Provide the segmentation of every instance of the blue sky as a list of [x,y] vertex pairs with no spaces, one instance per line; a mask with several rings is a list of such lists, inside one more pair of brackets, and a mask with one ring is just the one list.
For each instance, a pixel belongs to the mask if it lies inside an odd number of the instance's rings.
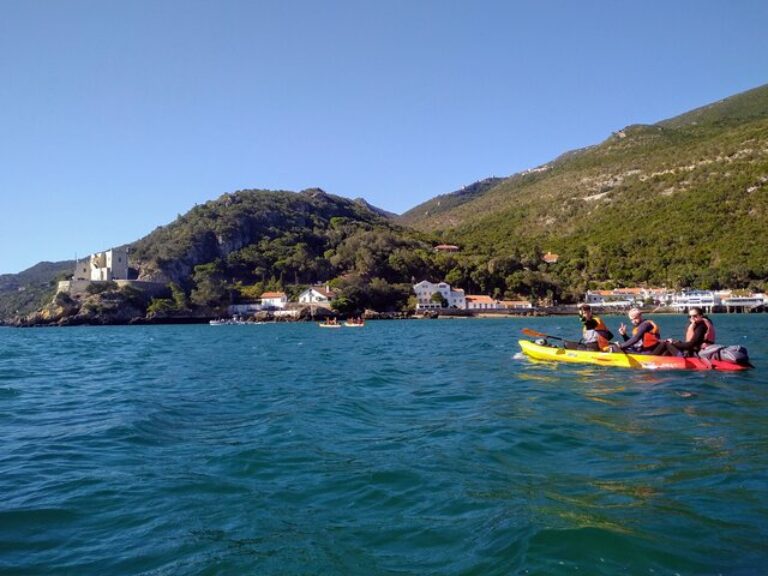
[[768,1],[587,1],[455,1],[129,0],[0,0],[0,273],[18,272],[42,260],[60,261],[136,240],[198,204],[232,191],[249,188],[295,190],[316,186],[340,196],[363,199],[398,214],[428,199],[492,175],[504,176],[542,164],[563,152],[599,142],[627,124],[655,122],[768,82]]

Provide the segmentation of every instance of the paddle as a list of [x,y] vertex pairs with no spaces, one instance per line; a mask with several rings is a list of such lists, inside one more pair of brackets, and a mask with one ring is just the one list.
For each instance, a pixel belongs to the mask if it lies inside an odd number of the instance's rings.
[[577,342],[570,340],[565,339],[561,337],[556,336],[547,334],[530,329],[524,327],[521,331],[525,334],[532,337],[545,338],[557,340],[574,344],[577,344]]

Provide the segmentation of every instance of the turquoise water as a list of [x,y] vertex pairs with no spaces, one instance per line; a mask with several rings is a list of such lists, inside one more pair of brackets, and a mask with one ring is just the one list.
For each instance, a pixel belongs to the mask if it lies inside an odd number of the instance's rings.
[[[570,337],[578,334],[576,318],[370,322],[364,329],[322,330],[311,324],[236,326],[178,326],[0,330],[0,574],[290,575],[701,574],[753,575],[768,572],[768,344],[768,315],[715,317],[721,341],[747,345],[758,369],[744,374],[647,372],[534,363],[516,357],[522,326]],[[678,335],[686,321],[681,316],[657,318],[666,335]]]

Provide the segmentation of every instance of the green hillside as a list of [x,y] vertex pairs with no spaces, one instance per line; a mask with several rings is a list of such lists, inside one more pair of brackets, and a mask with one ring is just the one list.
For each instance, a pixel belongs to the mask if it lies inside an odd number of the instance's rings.
[[188,284],[197,265],[220,261],[226,273],[241,280],[258,281],[278,280],[282,283],[326,282],[339,274],[354,271],[365,276],[388,273],[380,265],[404,248],[416,250],[430,246],[421,242],[425,235],[404,230],[364,203],[333,196],[316,188],[299,193],[281,191],[247,190],[223,195],[218,199],[196,207],[167,226],[161,227],[131,246],[131,265],[139,270],[140,278]]
[[474,183],[455,192],[438,196],[409,210],[396,219],[405,226],[417,227],[421,224],[435,220],[441,215],[449,212],[475,199],[480,197],[491,189],[505,180],[504,178],[491,177]]
[[628,126],[597,146],[563,156],[540,169],[506,179],[467,202],[457,202],[454,208],[415,218],[410,212],[402,219],[423,230],[437,233],[446,241],[459,244],[467,253],[534,257],[548,249],[562,256],[557,264],[546,269],[561,286],[584,287],[591,282],[607,280],[619,285],[643,282],[659,285],[709,287],[762,285],[768,277],[768,245],[764,240],[768,207],[768,85],[654,125]]
[[762,86],[693,110],[665,121],[660,122],[659,125],[670,128],[678,128],[690,125],[715,125],[727,123],[742,123],[757,119],[765,118],[768,114],[765,107],[768,103],[767,86]]
[[39,307],[51,299],[55,290],[56,279],[72,273],[75,265],[75,261],[63,261],[61,262],[41,262],[32,267],[17,274],[6,274],[0,275],[0,320],[11,317],[16,314],[25,314]]
[[[99,322],[100,312],[131,305],[131,314],[199,316],[222,309],[229,303],[253,300],[266,290],[285,290],[293,299],[307,284],[330,283],[340,295],[335,304],[342,311],[406,309],[413,281],[443,279],[469,293],[547,301],[578,301],[587,288],[645,284],[702,288],[768,288],[768,245],[765,241],[768,213],[768,85],[652,125],[632,125],[618,131],[598,145],[565,153],[544,166],[507,178],[488,178],[454,193],[439,196],[396,218],[360,200],[343,199],[315,189],[298,192],[246,190],[224,195],[195,208],[129,246],[131,266],[141,279],[168,283],[170,297],[147,301],[133,292],[106,287],[89,296],[86,304],[61,299],[45,318],[88,308],[87,322]],[[0,276],[0,318],[26,313],[50,299],[56,277],[71,271],[71,263],[41,264],[22,275]],[[459,253],[435,252],[436,243],[458,244]],[[548,251],[560,254],[557,263],[545,263],[541,256]]]
[[370,306],[380,310],[403,308],[409,298],[410,278],[431,272],[432,242],[427,235],[398,227],[381,211],[360,200],[353,201],[328,194],[316,188],[298,193],[279,191],[247,190],[229,194],[194,208],[171,224],[161,227],[131,246],[131,264],[143,279],[171,283],[184,293],[190,306],[217,308],[233,302],[250,300],[269,290],[284,290],[294,297],[308,284],[331,283],[343,297],[338,307],[357,311]]

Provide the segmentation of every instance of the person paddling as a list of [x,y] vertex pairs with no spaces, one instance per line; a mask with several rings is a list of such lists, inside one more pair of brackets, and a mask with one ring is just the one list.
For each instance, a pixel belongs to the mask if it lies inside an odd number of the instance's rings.
[[610,349],[610,341],[613,337],[612,333],[598,316],[594,316],[590,305],[585,303],[579,306],[579,315],[582,326],[582,338],[576,346],[576,349],[597,351]]
[[613,344],[618,351],[629,351],[633,353],[650,354],[653,352],[660,342],[660,328],[651,320],[643,320],[641,311],[637,308],[632,308],[628,314],[629,319],[633,326],[631,337],[627,336],[627,327],[623,322],[619,328],[619,333],[625,341]]
[[687,327],[684,341],[668,339],[659,343],[653,353],[656,355],[667,355],[678,356],[682,355],[691,356],[697,355],[700,351],[714,344],[716,338],[714,325],[710,319],[704,315],[702,309],[698,307],[691,307],[689,310],[689,323]]

